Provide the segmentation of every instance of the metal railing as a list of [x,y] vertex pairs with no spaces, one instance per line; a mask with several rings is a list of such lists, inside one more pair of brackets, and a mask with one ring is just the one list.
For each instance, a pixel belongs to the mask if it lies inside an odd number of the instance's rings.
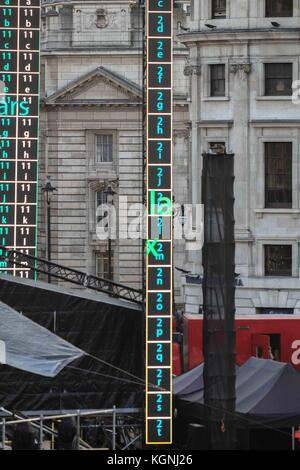
[[113,297],[133,302],[141,305],[143,302],[143,298],[142,291],[111,281],[110,280],[87,274],[78,270],[70,268],[27,254],[21,252],[16,250],[11,250],[1,246],[0,247],[1,252],[7,254],[3,257],[9,264],[32,270],[32,271],[40,273],[93,290],[108,294]]
[[[0,424],[2,430],[1,434],[2,450],[6,450],[6,431],[8,426],[17,425],[23,423],[31,423],[33,427],[39,431],[39,447],[41,451],[43,449],[44,435],[49,435],[52,437],[57,437],[58,433],[49,426],[46,425],[45,422],[51,422],[60,421],[66,418],[76,418],[76,435],[77,449],[92,449],[93,447],[81,438],[80,434],[81,426],[81,419],[86,418],[91,418],[100,416],[104,417],[108,416],[112,418],[111,431],[111,446],[112,450],[117,450],[117,432],[118,428],[126,428],[126,425],[118,423],[118,417],[129,415],[141,415],[141,409],[135,408],[121,408],[119,409],[114,406],[112,409],[85,411],[78,410],[77,412],[62,413],[52,415],[48,415],[44,413],[34,417],[27,417],[20,413],[13,413],[8,410],[1,408],[0,410],[11,417],[3,417]],[[141,432],[124,443],[120,450],[126,450],[136,442],[143,437]]]

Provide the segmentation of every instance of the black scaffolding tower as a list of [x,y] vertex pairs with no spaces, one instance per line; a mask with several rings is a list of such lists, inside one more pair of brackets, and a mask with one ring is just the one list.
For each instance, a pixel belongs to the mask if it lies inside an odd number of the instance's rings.
[[202,196],[202,202],[204,206],[204,236],[203,259],[204,276],[203,285],[203,307],[204,319],[203,323],[204,375],[204,400],[207,410],[207,421],[209,425],[212,449],[234,449],[236,440],[234,415],[235,411],[235,254],[234,231],[234,155],[223,152],[203,153]]

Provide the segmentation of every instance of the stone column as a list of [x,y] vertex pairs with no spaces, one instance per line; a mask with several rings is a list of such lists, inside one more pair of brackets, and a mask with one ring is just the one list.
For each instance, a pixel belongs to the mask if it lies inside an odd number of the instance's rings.
[[[201,67],[199,63],[197,46],[196,45],[190,48],[190,60],[185,68],[184,73],[185,75],[190,77],[190,105],[189,109],[190,123],[190,137],[191,141],[190,146],[189,183],[190,189],[189,198],[189,202],[195,205],[201,203],[201,158],[199,146],[198,124],[200,109],[200,83]],[[187,258],[187,262],[192,264],[191,269],[198,271],[200,268],[201,256],[199,256],[200,248],[195,240],[195,242],[186,242]]]
[[[248,61],[232,61],[230,65],[231,81],[232,90],[235,90],[231,95],[233,110],[234,124],[229,145],[230,149],[235,155],[235,230],[237,246],[237,265],[239,265],[243,271],[243,265],[247,271],[248,255],[244,250],[240,243],[246,243],[250,240],[249,213],[249,178],[250,174],[249,137],[249,108],[250,104],[249,89],[249,75],[251,71],[251,65]],[[249,273],[243,272],[246,276]]]
[[[199,190],[199,159],[198,136],[198,128],[197,123],[199,115],[199,107],[200,103],[199,99],[200,95],[200,84],[201,66],[191,61],[185,68],[183,73],[187,76],[190,76],[190,96],[191,104],[189,110],[191,126],[191,152],[190,171],[191,203],[195,204],[200,201]],[[193,50],[191,50],[191,57],[192,55]]]

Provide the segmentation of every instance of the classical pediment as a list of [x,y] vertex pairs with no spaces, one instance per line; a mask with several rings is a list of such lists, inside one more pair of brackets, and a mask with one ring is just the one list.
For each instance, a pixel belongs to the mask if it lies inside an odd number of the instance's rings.
[[45,105],[60,106],[69,105],[74,106],[78,105],[85,106],[119,106],[123,105],[131,106],[140,104],[142,101],[142,92],[139,86],[124,77],[101,66],[70,83],[50,96],[46,98]]

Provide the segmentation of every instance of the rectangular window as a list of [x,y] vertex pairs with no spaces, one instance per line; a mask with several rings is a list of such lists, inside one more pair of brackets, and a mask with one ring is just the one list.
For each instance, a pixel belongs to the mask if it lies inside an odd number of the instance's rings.
[[209,149],[212,153],[221,154],[225,154],[226,152],[226,146],[225,142],[209,142]]
[[270,142],[265,144],[265,204],[266,208],[292,208],[292,152],[293,146],[291,142]]
[[266,17],[292,17],[293,15],[293,0],[266,0]]
[[293,68],[293,64],[289,63],[266,63],[265,66],[265,96],[288,96],[292,95]]
[[216,19],[219,18],[226,18],[226,0],[212,0],[212,18]]
[[294,309],[290,308],[262,308],[258,309],[258,314],[265,315],[293,315],[294,313]]
[[223,64],[219,64],[217,65],[211,65],[210,68],[210,79],[211,91],[210,95],[213,97],[221,97],[225,96],[225,65]]
[[98,190],[100,191],[96,191],[96,207],[100,206],[100,205],[108,203],[107,202],[107,192],[104,190]]
[[265,245],[265,276],[292,276],[292,245]]
[[[95,273],[97,277],[100,277],[105,279],[109,279],[109,257],[108,252],[97,252],[95,256],[96,266]],[[112,278],[113,280],[113,253],[111,257]]]
[[96,135],[96,162],[99,163],[108,163],[113,161],[113,135],[111,134],[100,134]]

